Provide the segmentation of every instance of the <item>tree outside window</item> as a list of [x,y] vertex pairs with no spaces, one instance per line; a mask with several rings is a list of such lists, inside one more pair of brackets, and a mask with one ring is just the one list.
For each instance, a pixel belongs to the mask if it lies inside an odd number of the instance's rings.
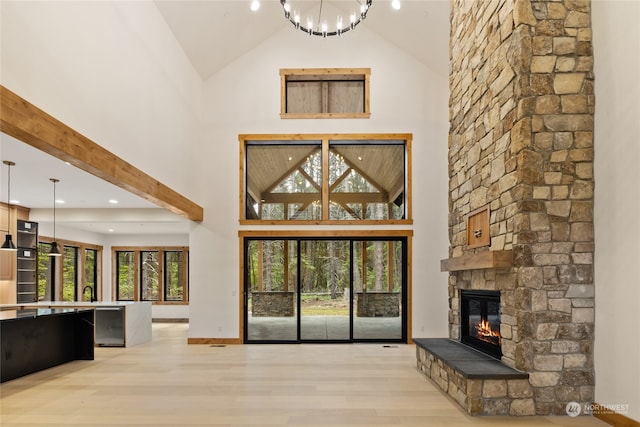
[[159,275],[158,251],[141,251],[141,299],[147,301],[158,301]]
[[183,255],[183,251],[165,251],[165,266],[164,270],[165,278],[165,301],[182,301],[184,298],[184,283],[183,276],[184,270]]
[[245,188],[242,209],[244,213],[243,222],[255,221],[268,223],[302,221],[315,224],[356,223],[365,221],[370,224],[411,223],[410,192],[411,134],[383,134],[297,135],[240,135],[242,154],[246,161],[241,185]]
[[117,300],[122,301],[134,301],[135,274],[134,251],[116,251],[117,261]]
[[51,243],[39,242],[38,245],[38,301],[49,301],[53,300],[52,296],[54,287],[55,263],[55,257],[50,257],[49,254],[51,247]]
[[62,294],[62,301],[76,301],[78,293],[77,285],[78,281],[77,273],[78,257],[77,258],[78,251],[78,247],[68,246],[64,246],[63,251],[63,271]]
[[182,247],[113,247],[113,254],[116,265],[116,279],[114,285],[117,299],[123,301],[151,301],[155,304],[168,303],[188,303],[188,271],[187,267],[188,255],[188,248]]

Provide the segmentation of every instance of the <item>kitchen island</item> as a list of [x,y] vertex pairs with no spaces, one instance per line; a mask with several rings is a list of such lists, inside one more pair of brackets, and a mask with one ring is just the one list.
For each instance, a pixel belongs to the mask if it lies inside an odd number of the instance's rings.
[[152,306],[151,302],[107,301],[90,302],[50,301],[43,301],[35,303],[7,304],[0,305],[0,310],[42,309],[55,308],[95,309],[95,346],[118,346],[131,347],[151,340]]
[[0,312],[0,345],[1,349],[0,382],[4,382],[75,360],[94,360],[94,311],[89,309],[65,309],[32,309],[10,310]]

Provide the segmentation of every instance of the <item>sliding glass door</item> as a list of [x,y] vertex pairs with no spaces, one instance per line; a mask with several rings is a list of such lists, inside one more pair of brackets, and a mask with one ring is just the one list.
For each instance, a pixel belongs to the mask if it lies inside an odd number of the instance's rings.
[[245,342],[406,342],[406,310],[401,309],[406,303],[406,283],[407,255],[405,238],[366,240],[361,238],[317,239],[296,238],[287,240],[269,239],[246,239],[244,251],[245,279]]
[[353,339],[358,340],[397,340],[402,339],[404,334],[403,319],[403,312],[405,288],[405,268],[404,261],[406,257],[403,241],[381,240],[361,240],[353,242],[354,261],[353,266],[353,287],[354,291],[353,306]]
[[297,315],[298,311],[297,296],[297,264],[298,242],[294,240],[247,240],[245,247],[245,341],[269,341],[294,342],[298,340]]
[[299,288],[300,310],[300,341],[350,341],[350,303],[349,298],[350,292],[350,242],[346,240],[305,240],[300,242],[300,281]]

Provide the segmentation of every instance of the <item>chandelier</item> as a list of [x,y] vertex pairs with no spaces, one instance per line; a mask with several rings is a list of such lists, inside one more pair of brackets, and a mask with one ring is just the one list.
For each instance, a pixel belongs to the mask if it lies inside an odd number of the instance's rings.
[[354,4],[354,8],[349,17],[348,22],[344,22],[342,16],[338,15],[335,19],[335,27],[330,27],[323,13],[324,0],[318,0],[318,8],[317,17],[308,16],[306,22],[306,27],[300,21],[300,12],[297,10],[292,10],[292,0],[279,0],[283,9],[285,18],[290,21],[295,28],[310,35],[323,37],[332,36],[338,36],[352,30],[366,18],[368,11],[372,4],[373,0],[353,0]]

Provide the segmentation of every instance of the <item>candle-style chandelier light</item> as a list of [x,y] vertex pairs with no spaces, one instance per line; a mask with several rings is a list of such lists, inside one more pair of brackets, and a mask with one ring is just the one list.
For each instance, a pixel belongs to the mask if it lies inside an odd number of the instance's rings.
[[283,9],[285,18],[290,21],[295,28],[310,35],[323,37],[332,36],[339,36],[349,31],[353,30],[365,19],[370,8],[374,0],[353,0],[352,10],[348,19],[345,21],[341,15],[331,18],[323,15],[324,0],[316,0],[317,6],[313,11],[313,15],[309,14],[306,19],[305,23],[301,23],[301,12],[296,7],[303,3],[308,3],[300,0],[296,1],[292,0],[279,0]]

